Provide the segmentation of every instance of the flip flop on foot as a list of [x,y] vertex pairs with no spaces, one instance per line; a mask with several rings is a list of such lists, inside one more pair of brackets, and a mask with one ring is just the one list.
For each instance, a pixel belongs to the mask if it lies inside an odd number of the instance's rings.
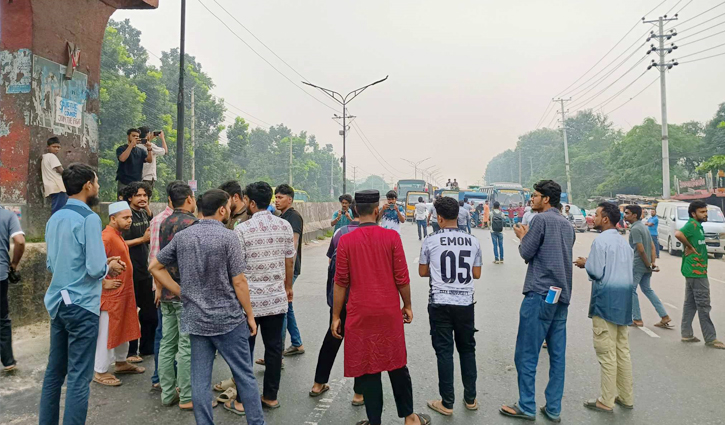
[[473,403],[470,404],[466,402],[465,401],[465,405],[466,409],[473,411],[477,410],[479,409],[479,405],[477,400],[474,400]]
[[560,416],[555,416],[548,412],[548,411],[545,405],[540,408],[541,413],[550,421],[555,423],[559,423],[562,421],[561,420]]
[[613,413],[613,409],[600,406],[600,403],[595,399],[591,399],[593,400],[588,400],[584,402],[584,407],[585,407],[592,410],[607,413]]
[[4,372],[8,373],[13,371],[17,369],[17,363],[15,363],[15,364],[4,367]]
[[682,342],[687,343],[697,343],[701,341],[696,337],[692,336],[694,337],[687,338],[683,337],[681,340]]
[[644,325],[643,321],[641,320],[633,320],[633,325],[637,327],[643,327]]
[[713,341],[706,343],[706,346],[717,349],[725,349],[725,344],[722,342],[718,340],[713,340]]
[[[241,403],[237,403],[235,400],[231,400],[226,402],[223,404],[224,409],[233,413],[240,416],[245,416],[246,414],[242,405],[242,409],[238,409],[237,406],[241,405]],[[233,407],[232,403],[234,403]]]
[[231,388],[236,386],[235,382],[233,378],[229,378],[231,379],[224,380],[214,385],[213,390],[219,392],[223,392],[230,388]]
[[283,356],[288,357],[286,356],[291,356],[295,355],[304,354],[305,350],[303,346],[301,346],[297,347],[292,345],[283,351]]
[[626,409],[632,410],[635,407],[632,405],[626,404],[618,397],[615,398],[615,403],[620,406]]
[[179,403],[179,406],[180,410],[185,411],[193,411],[193,402],[189,402],[187,403]]
[[161,389],[160,383],[154,383],[156,384],[152,384],[150,392],[159,392],[163,391]]
[[446,408],[442,403],[442,400],[432,400],[434,401],[429,401],[427,402],[427,406],[431,409],[445,416],[451,416],[454,410]]
[[351,402],[352,406],[358,407],[363,406],[365,405],[365,401],[362,395],[356,394],[355,394]]
[[325,383],[319,391],[310,390],[309,395],[311,397],[318,397],[326,392],[330,390],[330,386],[326,384]]
[[276,409],[280,407],[281,407],[281,403],[278,401],[274,404],[271,403],[262,398],[261,400],[262,406],[267,408],[270,409]]
[[499,411],[502,415],[514,418],[522,419],[530,421],[535,421],[536,417],[532,415],[529,415],[523,412],[519,407],[517,403],[516,403],[511,406],[505,405],[500,408]]
[[116,374],[141,374],[145,372],[145,368],[144,367],[136,366],[129,364],[128,363],[128,367],[125,367],[121,369],[116,368],[115,371]]
[[139,356],[131,356],[126,359],[126,362],[131,363],[139,363],[143,362],[143,358]]
[[431,417],[428,415],[420,413],[415,413],[415,414],[418,418],[421,425],[430,425],[432,422]]
[[671,325],[671,323],[672,322],[663,320],[659,322],[654,324],[654,326],[660,328],[673,330],[675,329],[673,325]]
[[235,400],[237,396],[237,394],[236,387],[231,387],[217,397],[216,399],[218,402],[225,403],[231,400]]
[[122,385],[122,383],[119,379],[114,376],[110,374],[103,374],[103,375],[96,373],[94,376],[93,381],[100,384],[105,386],[116,387]]

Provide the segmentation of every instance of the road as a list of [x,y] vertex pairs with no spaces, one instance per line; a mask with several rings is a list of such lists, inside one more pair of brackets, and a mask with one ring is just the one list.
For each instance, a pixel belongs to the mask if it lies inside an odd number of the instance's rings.
[[[575,268],[573,296],[569,315],[566,383],[562,416],[564,424],[725,424],[725,407],[722,403],[725,395],[725,351],[680,343],[679,330],[682,308],[684,280],[679,273],[680,258],[663,253],[659,263],[662,271],[654,276],[652,285],[664,303],[678,330],[673,331],[652,327],[659,318],[645,296],[639,295],[646,328],[630,330],[636,403],[634,411],[615,410],[614,416],[583,409],[582,401],[598,396],[599,368],[592,344],[591,320],[587,318],[590,286],[584,271]],[[520,422],[498,415],[498,406],[517,401],[516,373],[513,362],[521,290],[526,269],[517,252],[518,243],[511,230],[505,232],[505,265],[494,265],[490,235],[486,230],[475,229],[474,233],[481,241],[484,257],[482,278],[477,282],[476,307],[479,412],[468,412],[461,403],[462,387],[460,376],[456,378],[457,403],[452,417],[443,417],[425,407],[426,400],[438,398],[435,354],[430,341],[426,309],[428,281],[417,276],[417,262],[420,247],[415,226],[405,224],[402,233],[412,283],[414,322],[406,327],[408,362],[412,377],[416,410],[431,414],[435,424],[514,424]],[[327,261],[325,254],[329,239],[305,246],[302,274],[295,285],[295,310],[306,350],[305,354],[286,359],[279,397],[281,409],[266,412],[268,424],[311,424],[326,425],[353,424],[365,417],[364,408],[351,407],[352,379],[343,378],[342,351],[332,373],[331,391],[319,399],[309,398],[319,348],[328,324],[328,310],[324,297]],[[0,424],[36,424],[42,377],[48,350],[47,326],[16,329],[16,355],[21,369],[13,376],[0,376]],[[125,384],[115,389],[92,384],[88,423],[194,424],[193,414],[161,406],[158,393],[150,393],[150,371],[143,375],[121,377]],[[710,270],[713,306],[712,318],[725,339],[725,262],[711,259]],[[390,385],[384,377],[385,403],[384,424],[403,423],[397,417]],[[537,401],[541,406],[548,372],[547,354],[542,352],[537,383]],[[586,256],[595,232],[578,235],[574,256]],[[215,414],[216,424],[239,424],[247,421],[217,407]],[[228,377],[228,366],[219,358],[214,367],[214,382]],[[255,365],[256,375],[261,386],[263,369]],[[153,369],[153,358],[143,362],[148,369]],[[702,338],[696,318],[695,334]],[[260,357],[263,344],[259,343],[256,355]]]

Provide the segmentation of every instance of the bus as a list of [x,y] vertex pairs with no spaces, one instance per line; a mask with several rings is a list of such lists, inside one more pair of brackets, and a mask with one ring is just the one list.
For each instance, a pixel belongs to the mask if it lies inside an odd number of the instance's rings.
[[394,189],[397,193],[398,197],[398,200],[405,202],[407,198],[407,194],[409,191],[428,192],[428,187],[427,183],[423,180],[415,179],[408,179],[404,180],[399,180],[396,185]]
[[482,187],[480,191],[487,194],[490,207],[493,208],[494,202],[499,202],[500,208],[504,213],[508,221],[508,211],[510,204],[516,207],[525,206],[527,199],[527,195],[525,190],[520,183],[493,183],[492,184]]

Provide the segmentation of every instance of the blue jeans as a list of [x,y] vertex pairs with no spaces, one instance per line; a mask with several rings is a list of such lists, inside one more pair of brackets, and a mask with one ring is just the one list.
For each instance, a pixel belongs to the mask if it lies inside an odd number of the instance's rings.
[[470,235],[471,231],[471,221],[470,216],[467,220],[467,231]]
[[[417,222],[417,227],[419,239],[420,240],[425,237],[427,237],[427,221],[425,220],[416,220]],[[421,232],[422,233],[422,237],[421,234]],[[422,232],[421,231],[422,228]]]
[[202,336],[190,334],[191,352],[191,385],[194,416],[198,425],[214,424],[213,417],[211,382],[213,365],[215,354],[218,351],[229,366],[236,384],[237,394],[237,402],[243,403],[246,414],[247,423],[251,425],[264,425],[265,423],[256,379],[254,375],[248,339],[251,334],[246,320],[228,333],[215,336]]
[[504,258],[503,238],[503,232],[496,232],[492,231],[491,236],[493,244],[494,252],[495,259],[496,261],[505,259]]
[[658,239],[658,235],[651,235],[653,242],[655,246],[656,253],[656,257],[659,258],[660,256],[660,247]]
[[[288,311],[284,318],[282,330],[282,337],[283,347],[286,341],[286,332],[289,331],[291,339],[291,344],[295,347],[299,347],[303,345],[300,332],[297,324],[293,307],[293,303],[288,303]],[[299,275],[295,275],[293,278],[293,285],[297,279]]]
[[64,207],[67,202],[68,198],[66,192],[60,192],[50,195],[51,199],[51,215],[60,209]]
[[51,320],[49,357],[42,388],[39,416],[39,425],[54,425],[59,423],[60,399],[62,387],[67,375],[66,406],[63,425],[83,425],[86,421],[90,390],[89,386],[93,376],[96,345],[99,327],[99,316],[77,305],[67,306],[62,302],[55,318]]
[[632,312],[633,320],[642,320],[637,291],[637,287],[640,286],[643,293],[650,301],[660,317],[666,317],[667,313],[662,303],[650,285],[652,273],[646,273],[634,272],[634,279],[633,292]]
[[152,384],[159,384],[158,369],[158,359],[160,344],[162,337],[162,316],[161,309],[157,308],[158,325],[155,332],[154,347],[154,354],[155,366],[154,373],[151,379]]
[[515,351],[515,363],[518,375],[519,397],[518,405],[526,415],[536,416],[535,385],[536,372],[540,353],[543,342],[547,342],[550,361],[549,376],[549,381],[545,391],[547,411],[554,417],[558,417],[561,412],[561,402],[564,390],[565,372],[566,337],[566,326],[568,310],[568,303],[549,304],[545,302],[545,296],[529,291],[525,296],[520,309],[520,318]]

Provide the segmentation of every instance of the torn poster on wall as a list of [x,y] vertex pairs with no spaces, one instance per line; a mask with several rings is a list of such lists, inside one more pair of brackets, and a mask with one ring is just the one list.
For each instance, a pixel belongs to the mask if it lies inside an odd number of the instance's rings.
[[6,51],[0,51],[0,66],[2,70],[2,81],[0,84],[7,86],[5,92],[9,94],[29,93],[31,89],[31,76],[32,52],[28,49],[20,49],[16,52]]
[[61,134],[65,135],[72,134],[83,136],[83,121],[86,98],[88,91],[87,87],[88,77],[83,73],[75,72],[71,80],[65,79],[66,66],[35,55],[33,62],[33,84],[32,93],[33,103],[32,124],[51,129],[56,134]]

